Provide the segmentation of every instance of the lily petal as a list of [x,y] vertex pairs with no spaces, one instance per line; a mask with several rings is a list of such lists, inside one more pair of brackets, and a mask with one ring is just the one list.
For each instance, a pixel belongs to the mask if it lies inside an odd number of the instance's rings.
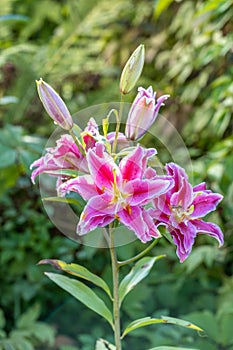
[[224,243],[224,237],[222,232],[219,226],[213,223],[209,222],[205,222],[201,220],[193,220],[193,222],[195,225],[198,232],[198,234],[206,234],[210,236],[215,238],[219,243],[219,246],[222,246]]
[[98,226],[104,226],[112,222],[115,218],[115,210],[116,206],[114,204],[110,204],[109,198],[106,198],[105,194],[97,196],[90,199],[84,209],[81,215],[77,228],[77,232],[79,235],[83,235],[93,230]]
[[134,205],[145,204],[149,202],[152,198],[157,197],[162,194],[166,192],[169,188],[171,184],[172,183],[168,180],[158,179],[157,181],[156,179],[150,180],[141,180],[137,179],[130,181],[126,184],[124,188],[124,192],[132,194],[129,200],[130,204],[131,205],[136,206]]
[[223,196],[217,193],[208,193],[202,192],[195,197],[193,201],[194,209],[194,210],[191,216],[192,218],[193,219],[205,216],[206,215],[210,212],[216,209],[216,207],[218,204],[223,198]]
[[88,152],[87,157],[88,164],[90,173],[96,185],[99,189],[103,189],[105,188],[112,189],[114,181],[114,170],[116,174],[116,178],[120,177],[119,176],[119,170],[112,157],[108,156],[105,152],[103,158],[99,157],[94,150],[90,149]]
[[190,222],[188,222],[186,226],[183,222],[179,227],[180,228],[171,228],[169,225],[168,228],[170,233],[173,238],[173,240],[177,247],[177,249],[176,253],[180,260],[180,262],[182,262],[188,257],[191,252],[197,232],[197,230],[194,224]]
[[71,191],[79,193],[83,198],[83,199],[87,201],[93,197],[98,195],[99,193],[96,186],[93,182],[92,176],[88,175],[83,175],[67,181],[58,187],[58,192],[63,196]]

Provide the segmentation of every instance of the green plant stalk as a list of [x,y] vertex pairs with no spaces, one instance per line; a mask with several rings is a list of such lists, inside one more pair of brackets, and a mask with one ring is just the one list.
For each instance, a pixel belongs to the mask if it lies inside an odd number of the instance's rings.
[[133,257],[127,260],[122,261],[118,261],[117,263],[119,268],[120,267],[126,265],[137,260],[141,258],[146,254],[156,245],[157,245],[157,244],[160,239],[161,238],[158,238],[156,239],[145,249],[140,253]]
[[116,350],[121,350],[121,344],[120,323],[120,313],[119,292],[119,269],[117,261],[116,251],[114,245],[114,233],[111,227],[107,230],[109,231],[110,241],[110,248],[109,246],[110,251],[112,268],[113,286],[113,307],[114,329],[114,333]]
[[78,148],[81,153],[81,154],[85,156],[85,152],[83,151],[82,146],[79,141],[72,129],[70,130],[69,131],[69,132]]
[[119,113],[117,120],[115,135],[115,137],[112,149],[112,153],[115,153],[116,151],[118,136],[120,129],[121,120],[123,107],[123,94],[121,94],[120,106]]

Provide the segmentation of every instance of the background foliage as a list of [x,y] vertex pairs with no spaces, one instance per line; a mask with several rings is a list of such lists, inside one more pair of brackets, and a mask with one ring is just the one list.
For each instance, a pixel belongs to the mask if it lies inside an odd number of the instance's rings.
[[[178,263],[173,247],[163,241],[154,250],[154,254],[167,253],[167,258],[160,261],[155,267],[150,278],[130,293],[123,305],[124,322],[147,315],[154,317],[163,314],[186,319],[206,329],[206,337],[201,337],[193,331],[188,331],[170,326],[154,326],[135,331],[126,340],[128,347],[136,349],[141,344],[146,348],[162,345],[182,346],[208,350],[233,349],[232,325],[233,319],[233,281],[232,276],[233,216],[233,121],[232,116],[233,94],[233,53],[232,49],[233,35],[233,0],[200,0],[196,1],[148,0],[116,0],[112,2],[105,0],[41,0],[2,0],[0,11],[0,151],[1,265],[0,276],[1,282],[0,349],[26,349],[92,350],[97,338],[103,337],[111,341],[108,326],[43,277],[44,268],[35,265],[40,259],[53,258],[82,263],[104,278],[109,279],[110,269],[106,252],[80,245],[65,238],[52,225],[44,212],[38,191],[31,185],[29,166],[32,161],[40,156],[47,137],[55,128],[44,112],[37,96],[34,81],[41,76],[58,90],[73,113],[90,105],[119,100],[118,81],[121,70],[126,60],[137,45],[144,42],[146,49],[146,64],[139,84],[146,86],[152,85],[158,94],[170,93],[171,97],[164,112],[167,118],[177,129],[188,146],[192,160],[194,183],[205,180],[211,189],[224,195],[223,203],[211,218],[222,227],[226,242],[224,248],[218,250],[212,240],[205,237],[199,237],[194,250],[189,259],[182,265]],[[119,257],[124,259],[141,250],[140,242],[119,248]],[[127,97],[128,101],[133,101],[136,90]]]

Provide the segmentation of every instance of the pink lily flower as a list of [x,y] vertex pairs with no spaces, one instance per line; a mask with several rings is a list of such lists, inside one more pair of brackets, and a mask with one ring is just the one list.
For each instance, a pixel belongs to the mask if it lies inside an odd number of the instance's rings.
[[121,160],[118,166],[110,155],[105,152],[103,144],[97,143],[95,149],[90,149],[87,154],[87,159],[90,175],[84,175],[68,181],[60,186],[60,191],[64,194],[70,191],[75,191],[81,195],[87,203],[81,215],[77,228],[77,231],[81,236],[93,230],[98,226],[106,226],[116,219],[135,233],[142,242],[146,242],[152,239],[152,237],[159,237],[160,233],[144,206],[154,198],[166,192],[171,186],[171,178],[169,177],[148,179],[144,178],[148,158],[155,154],[157,150],[151,149],[146,150],[139,145],[136,149]]
[[182,262],[188,257],[191,252],[195,239],[198,234],[206,234],[213,237],[218,241],[220,246],[223,245],[224,241],[223,234],[220,228],[215,224],[210,222],[206,222],[200,219],[215,209],[224,196],[206,189],[206,184],[202,183],[194,187],[189,183],[187,175],[183,169],[174,163],[170,163],[165,166],[168,175],[174,179],[174,186],[161,196],[153,200],[154,208],[149,210],[151,216],[154,218],[157,225],[165,225],[170,233],[177,248],[177,254],[181,262]]
[[137,140],[141,138],[149,129],[152,125],[157,117],[160,107],[165,104],[163,103],[170,95],[164,95],[160,97],[156,101],[156,92],[153,92],[151,85],[147,90],[142,87],[138,87],[138,93],[135,99],[129,112],[128,118],[126,124],[125,133],[127,138],[133,140]]
[[81,171],[87,173],[88,173],[88,168],[86,159],[84,155],[80,151],[75,143],[73,139],[70,135],[65,134],[60,137],[57,141],[57,147],[51,147],[46,149],[47,153],[43,156],[31,164],[30,169],[37,167],[37,169],[33,170],[31,177],[33,183],[35,183],[35,177],[42,173],[46,173],[54,176],[61,177],[58,173],[59,169],[61,172],[65,169]]
[[[61,136],[57,141],[57,146],[46,149],[47,153],[42,157],[35,161],[31,164],[30,169],[37,167],[37,169],[33,170],[31,177],[33,183],[35,183],[35,179],[38,175],[42,173],[46,173],[59,178],[60,180],[62,176],[58,174],[58,171],[67,170],[75,170],[80,171],[85,173],[89,173],[89,170],[85,154],[89,149],[95,147],[97,142],[101,142],[105,143],[107,141],[112,145],[114,141],[115,137],[115,132],[107,133],[107,140],[102,136],[100,135],[99,131],[98,126],[94,118],[90,118],[85,129],[81,134],[83,142],[83,146],[80,145],[82,153],[75,143],[72,137],[66,134]],[[119,132],[118,139],[118,148],[120,149],[129,146],[129,144],[124,134]],[[62,181],[58,181],[58,185],[60,185]]]

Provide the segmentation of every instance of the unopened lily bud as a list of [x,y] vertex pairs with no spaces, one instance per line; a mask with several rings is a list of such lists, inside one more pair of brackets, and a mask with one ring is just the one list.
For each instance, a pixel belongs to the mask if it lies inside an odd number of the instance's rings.
[[151,86],[147,89],[140,87],[138,89],[138,93],[135,99],[129,112],[125,130],[125,134],[128,139],[135,140],[139,139],[147,132],[154,122],[159,112],[160,107],[162,106],[164,101],[170,96],[168,95],[164,95],[160,97],[156,101],[156,92],[154,92]]
[[145,53],[144,45],[141,44],[133,53],[127,62],[122,72],[120,80],[120,90],[122,94],[127,94],[133,89],[137,82],[141,74],[143,67],[144,63]]
[[45,109],[49,115],[54,121],[57,124],[61,127],[66,130],[71,130],[73,126],[73,121],[71,116],[64,102],[54,89],[48,84],[41,79],[38,81],[36,81],[38,93],[41,101]]

